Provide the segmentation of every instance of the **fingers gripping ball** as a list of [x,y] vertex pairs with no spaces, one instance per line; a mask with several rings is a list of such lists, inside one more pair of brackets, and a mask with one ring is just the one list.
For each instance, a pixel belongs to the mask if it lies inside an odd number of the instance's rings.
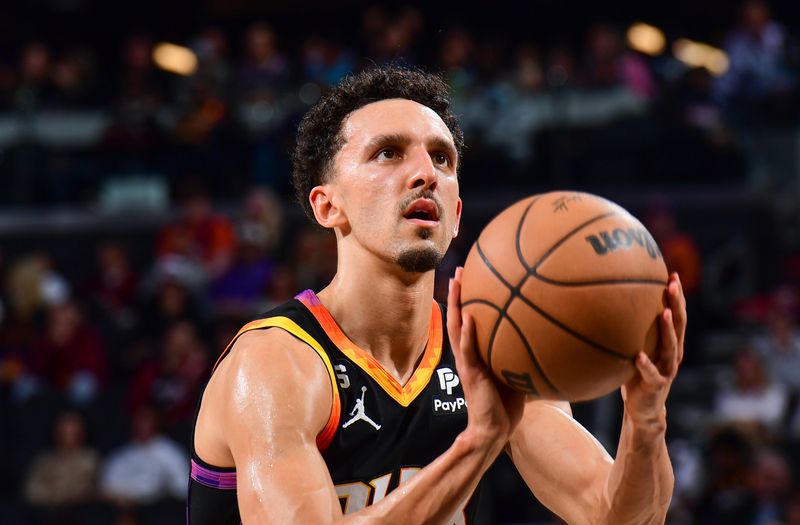
[[635,372],[634,356],[641,350],[653,356],[658,342],[658,316],[664,307],[663,298],[668,276],[662,256],[654,240],[641,223],[621,207],[605,199],[587,193],[553,192],[527,198],[507,208],[487,225],[470,251],[464,269],[461,297],[463,309],[474,318],[477,344],[480,355],[496,376],[511,387],[544,398],[575,401],[595,398],[611,392],[632,377]]

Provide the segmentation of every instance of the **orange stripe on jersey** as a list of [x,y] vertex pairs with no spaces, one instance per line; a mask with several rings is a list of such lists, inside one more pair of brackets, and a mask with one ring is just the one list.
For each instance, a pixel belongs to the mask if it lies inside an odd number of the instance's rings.
[[316,442],[320,451],[324,451],[330,444],[337,430],[341,411],[341,404],[337,386],[337,380],[330,359],[320,344],[302,328],[289,318],[280,316],[253,321],[242,327],[223,352],[214,367],[215,370],[221,361],[230,351],[235,341],[243,334],[252,330],[276,327],[283,329],[307,344],[318,354],[325,364],[331,382],[332,392],[332,405],[330,415],[326,424],[316,438]]
[[411,377],[405,385],[401,385],[372,355],[360,348],[347,337],[313,291],[307,290],[296,297],[310,310],[338,349],[367,373],[385,390],[387,394],[404,407],[408,406],[427,385],[440,361],[442,351],[443,333],[441,313],[438,303],[433,301],[428,341],[423,355],[418,366]]

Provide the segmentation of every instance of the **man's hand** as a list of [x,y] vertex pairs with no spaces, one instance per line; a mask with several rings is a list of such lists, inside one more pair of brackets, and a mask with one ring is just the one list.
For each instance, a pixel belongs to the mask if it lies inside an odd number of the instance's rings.
[[462,313],[460,299],[463,268],[459,266],[449,284],[447,326],[450,343],[456,358],[456,367],[462,383],[468,408],[468,431],[478,440],[477,444],[488,444],[496,447],[498,452],[504,447],[521,418],[525,399],[524,395],[498,382],[480,359],[475,348],[474,322],[470,315]]
[[668,304],[660,317],[660,344],[653,361],[642,351],[636,357],[637,374],[622,387],[622,394],[625,405],[625,416],[632,425],[636,434],[647,436],[662,435],[666,428],[666,414],[665,403],[672,384],[675,378],[684,353],[684,339],[686,327],[686,304],[678,274],[671,273],[667,287],[667,296]]

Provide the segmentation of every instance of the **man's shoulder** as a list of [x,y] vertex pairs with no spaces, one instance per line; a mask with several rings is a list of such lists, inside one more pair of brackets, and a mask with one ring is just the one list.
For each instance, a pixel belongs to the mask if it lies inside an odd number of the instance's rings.
[[305,351],[309,346],[288,331],[277,326],[272,326],[264,329],[252,330],[246,332],[239,336],[232,346],[230,359],[245,365],[251,365],[264,361],[304,359],[309,352]]
[[271,389],[302,388],[308,389],[309,384],[320,382],[326,384],[327,371],[323,362],[309,345],[291,333],[278,327],[271,327],[266,329],[252,330],[240,335],[232,346],[229,354],[219,365],[212,379],[239,384],[243,381],[257,382],[261,388]]

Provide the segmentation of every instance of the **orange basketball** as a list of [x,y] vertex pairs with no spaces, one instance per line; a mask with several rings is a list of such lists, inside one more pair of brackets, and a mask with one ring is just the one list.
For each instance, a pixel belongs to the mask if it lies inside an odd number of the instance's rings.
[[576,401],[595,398],[611,392],[635,374],[634,356],[641,350],[652,356],[657,346],[659,313],[663,311],[667,272],[662,256],[653,238],[640,222],[620,206],[594,195],[574,192],[552,192],[526,198],[503,211],[486,226],[468,255],[463,274],[461,297],[463,309],[474,318],[478,351],[494,374],[511,387],[542,398]]

